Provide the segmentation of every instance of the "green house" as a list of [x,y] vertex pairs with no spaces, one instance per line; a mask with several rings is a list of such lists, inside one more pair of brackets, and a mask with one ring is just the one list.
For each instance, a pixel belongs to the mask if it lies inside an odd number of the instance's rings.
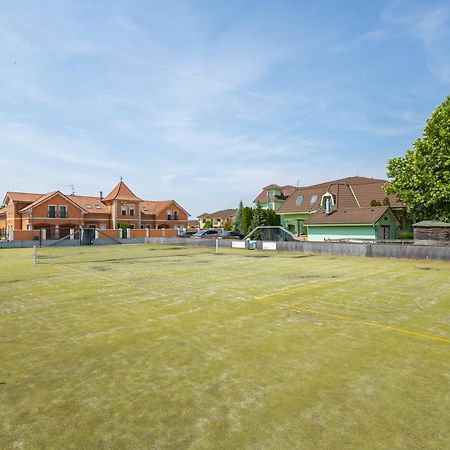
[[289,196],[297,187],[289,185],[281,186],[275,184],[271,184],[263,188],[262,192],[255,198],[253,202],[257,205],[258,201],[263,209],[269,209],[276,210],[280,208],[280,207]]
[[304,225],[307,229],[308,241],[345,240],[381,240],[396,239],[399,233],[400,223],[394,213],[389,206],[373,206],[375,207],[355,208],[343,208],[328,212],[322,210],[315,213],[306,221]]
[[[388,181],[384,180],[362,177],[348,177],[311,186],[296,188],[277,210],[282,225],[292,233],[305,239],[318,241],[328,239],[396,239],[404,232],[412,230],[413,218],[407,214],[405,206],[393,196],[386,196],[384,188]],[[380,216],[374,222],[374,216],[383,210],[387,210],[386,216]],[[327,218],[320,223],[315,223],[323,212]],[[350,215],[354,218],[351,224],[347,219]]]

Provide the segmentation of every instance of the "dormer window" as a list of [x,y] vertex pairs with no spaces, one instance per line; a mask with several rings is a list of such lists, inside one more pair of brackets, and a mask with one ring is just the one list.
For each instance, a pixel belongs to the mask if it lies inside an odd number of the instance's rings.
[[95,205],[96,209],[100,209],[101,208],[100,205]]
[[323,209],[327,209],[327,203],[331,209],[332,206],[334,206],[334,199],[332,194],[327,192],[322,197],[321,202],[321,206]]
[[88,203],[85,207],[88,209],[91,209],[91,205],[89,204]]
[[311,198],[310,203],[312,204],[316,202],[318,197],[318,195],[312,195]]
[[303,200],[303,196],[302,195],[298,195],[300,196],[297,196],[295,203],[297,206],[302,204]]

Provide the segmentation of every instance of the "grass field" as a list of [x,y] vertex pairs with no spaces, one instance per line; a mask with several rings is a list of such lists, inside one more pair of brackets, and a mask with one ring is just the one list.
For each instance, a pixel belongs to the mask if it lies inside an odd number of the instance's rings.
[[47,263],[33,267],[30,249],[0,250],[0,448],[43,449],[388,449],[450,449],[450,320],[450,264],[442,263],[223,250],[217,255],[205,249],[123,245],[103,247],[53,249]]

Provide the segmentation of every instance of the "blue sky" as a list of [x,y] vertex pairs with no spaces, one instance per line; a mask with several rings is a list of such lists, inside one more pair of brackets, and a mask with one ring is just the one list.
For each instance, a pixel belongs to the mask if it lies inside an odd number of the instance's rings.
[[420,134],[429,115],[450,93],[450,1],[263,1],[244,0],[152,1],[0,1],[0,192],[9,190],[43,192],[59,189],[68,194],[73,183],[78,194],[93,194],[113,188],[121,175],[136,194],[146,199],[177,199],[192,215],[235,206],[240,199],[249,204],[264,185],[271,183],[304,185],[341,177],[358,175],[384,178],[387,159],[402,154]]

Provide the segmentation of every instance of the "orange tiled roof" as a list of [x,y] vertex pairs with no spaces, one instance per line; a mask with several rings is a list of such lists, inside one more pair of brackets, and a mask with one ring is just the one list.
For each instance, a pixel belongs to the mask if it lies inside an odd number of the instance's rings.
[[141,202],[140,209],[143,214],[150,215],[158,214],[173,203],[176,207],[184,212],[189,216],[189,213],[176,202],[173,200],[151,201],[146,200]]
[[120,181],[114,188],[103,200],[104,201],[120,200],[133,201],[142,201],[142,199],[138,198],[129,188],[123,181]]
[[109,214],[110,210],[108,206],[103,203],[100,199],[100,197],[88,196],[83,196],[72,194],[67,196],[79,206],[91,214]]
[[7,208],[6,206],[2,208],[0,208],[0,215],[6,214],[7,212]]
[[6,193],[5,198],[8,197],[14,202],[29,202],[31,203],[35,201],[44,194],[33,193],[15,192],[11,192],[11,191]]
[[53,191],[42,195],[34,201],[25,207],[20,210],[19,212],[22,212],[27,210],[35,206],[49,198],[58,192],[59,191]]

